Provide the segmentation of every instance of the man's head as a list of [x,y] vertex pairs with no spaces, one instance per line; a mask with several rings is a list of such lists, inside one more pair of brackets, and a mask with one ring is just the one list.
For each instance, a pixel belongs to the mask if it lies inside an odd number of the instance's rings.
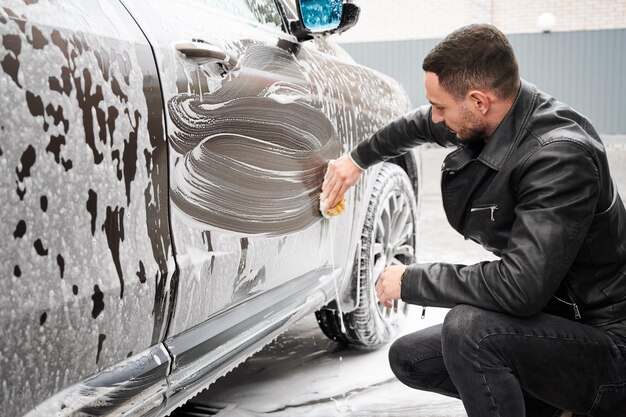
[[502,120],[510,108],[518,92],[520,84],[519,69],[511,46],[504,34],[492,25],[476,24],[463,27],[453,32],[432,49],[423,61],[425,76],[426,96],[433,106],[433,122],[442,122],[462,140],[471,140],[477,138],[488,138]]

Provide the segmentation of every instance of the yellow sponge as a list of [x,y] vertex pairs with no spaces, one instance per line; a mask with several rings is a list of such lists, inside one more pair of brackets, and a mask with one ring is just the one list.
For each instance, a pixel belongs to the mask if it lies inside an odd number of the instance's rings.
[[341,199],[333,208],[328,208],[327,200],[320,197],[320,211],[325,218],[330,218],[341,214],[345,211],[346,207],[346,203],[345,196],[341,198]]

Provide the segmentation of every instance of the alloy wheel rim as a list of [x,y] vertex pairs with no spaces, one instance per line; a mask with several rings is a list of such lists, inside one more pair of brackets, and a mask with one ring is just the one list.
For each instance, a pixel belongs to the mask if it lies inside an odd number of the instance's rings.
[[[408,264],[414,260],[415,254],[415,237],[416,239],[414,213],[406,195],[398,191],[394,191],[386,197],[377,214],[373,230],[371,255],[373,276],[375,284],[386,266]],[[395,300],[391,309],[384,306],[377,300],[375,285],[371,286],[372,298],[376,302],[380,316],[387,321],[391,321],[407,308],[406,304],[400,300]]]

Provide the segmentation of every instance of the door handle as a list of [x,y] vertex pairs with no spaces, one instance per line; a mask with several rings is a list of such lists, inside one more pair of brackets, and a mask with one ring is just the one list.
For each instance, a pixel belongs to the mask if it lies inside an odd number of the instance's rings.
[[183,54],[188,59],[199,65],[205,64],[211,62],[217,63],[223,65],[227,70],[233,68],[236,63],[235,59],[231,57],[224,51],[220,48],[214,45],[205,42],[189,41],[185,41],[176,43],[175,47],[177,51]]

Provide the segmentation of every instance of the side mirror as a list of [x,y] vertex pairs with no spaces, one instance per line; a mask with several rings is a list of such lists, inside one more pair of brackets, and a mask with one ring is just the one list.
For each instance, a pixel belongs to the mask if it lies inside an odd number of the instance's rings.
[[316,36],[322,36],[337,33],[341,33],[352,27],[357,23],[360,10],[359,7],[351,3],[343,3],[343,0],[296,0],[297,5],[299,20],[290,22],[290,29],[292,33],[299,41],[303,41],[311,39]]

